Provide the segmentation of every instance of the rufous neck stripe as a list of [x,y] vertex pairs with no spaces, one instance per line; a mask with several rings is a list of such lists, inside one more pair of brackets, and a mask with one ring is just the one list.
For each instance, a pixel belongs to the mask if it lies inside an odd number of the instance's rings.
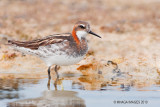
[[80,43],[80,42],[76,34],[75,28],[74,26],[72,33],[72,35],[78,46]]

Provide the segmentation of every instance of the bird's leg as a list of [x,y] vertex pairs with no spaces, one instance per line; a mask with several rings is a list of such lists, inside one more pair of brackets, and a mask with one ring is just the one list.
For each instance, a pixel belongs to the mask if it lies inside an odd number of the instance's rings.
[[48,79],[48,84],[47,85],[49,91],[50,89],[50,79]]
[[[55,67],[55,71],[57,76],[56,80],[54,84],[55,88],[56,91],[57,89],[57,84],[59,77],[59,75],[57,71],[57,64]],[[49,91],[50,89],[50,78],[51,80],[50,70],[51,66],[49,66],[48,71],[48,84],[47,85]]]
[[51,66],[49,66],[48,71],[48,84],[47,85],[49,91],[50,89],[50,78],[51,80],[50,70]]
[[57,71],[57,65],[55,65],[55,70],[57,77],[58,79],[59,77],[59,75]]
[[48,71],[48,79],[50,80],[51,79],[50,70],[51,66],[49,66]]
[[57,90],[57,83],[59,79],[60,78],[56,78],[55,82],[54,83],[55,90]]

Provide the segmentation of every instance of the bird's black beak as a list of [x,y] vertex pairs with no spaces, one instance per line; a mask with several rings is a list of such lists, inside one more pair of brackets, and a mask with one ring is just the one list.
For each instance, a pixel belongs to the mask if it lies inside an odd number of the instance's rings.
[[89,33],[98,37],[101,38],[100,36],[95,33],[91,31],[89,31]]

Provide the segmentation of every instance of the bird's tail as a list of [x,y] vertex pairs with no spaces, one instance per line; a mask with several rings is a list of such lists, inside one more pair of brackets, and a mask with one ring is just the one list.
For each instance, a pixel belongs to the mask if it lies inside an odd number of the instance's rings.
[[20,52],[24,54],[29,54],[34,55],[34,54],[33,50],[25,48],[24,46],[23,48],[24,42],[22,42],[14,40],[8,40],[8,44],[7,45],[13,49]]

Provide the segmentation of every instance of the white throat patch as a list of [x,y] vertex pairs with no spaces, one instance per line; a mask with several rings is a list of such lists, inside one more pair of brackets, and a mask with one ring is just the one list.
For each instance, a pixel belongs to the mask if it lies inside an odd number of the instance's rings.
[[84,31],[77,31],[76,34],[80,41],[82,37],[85,38],[86,37],[88,33]]

